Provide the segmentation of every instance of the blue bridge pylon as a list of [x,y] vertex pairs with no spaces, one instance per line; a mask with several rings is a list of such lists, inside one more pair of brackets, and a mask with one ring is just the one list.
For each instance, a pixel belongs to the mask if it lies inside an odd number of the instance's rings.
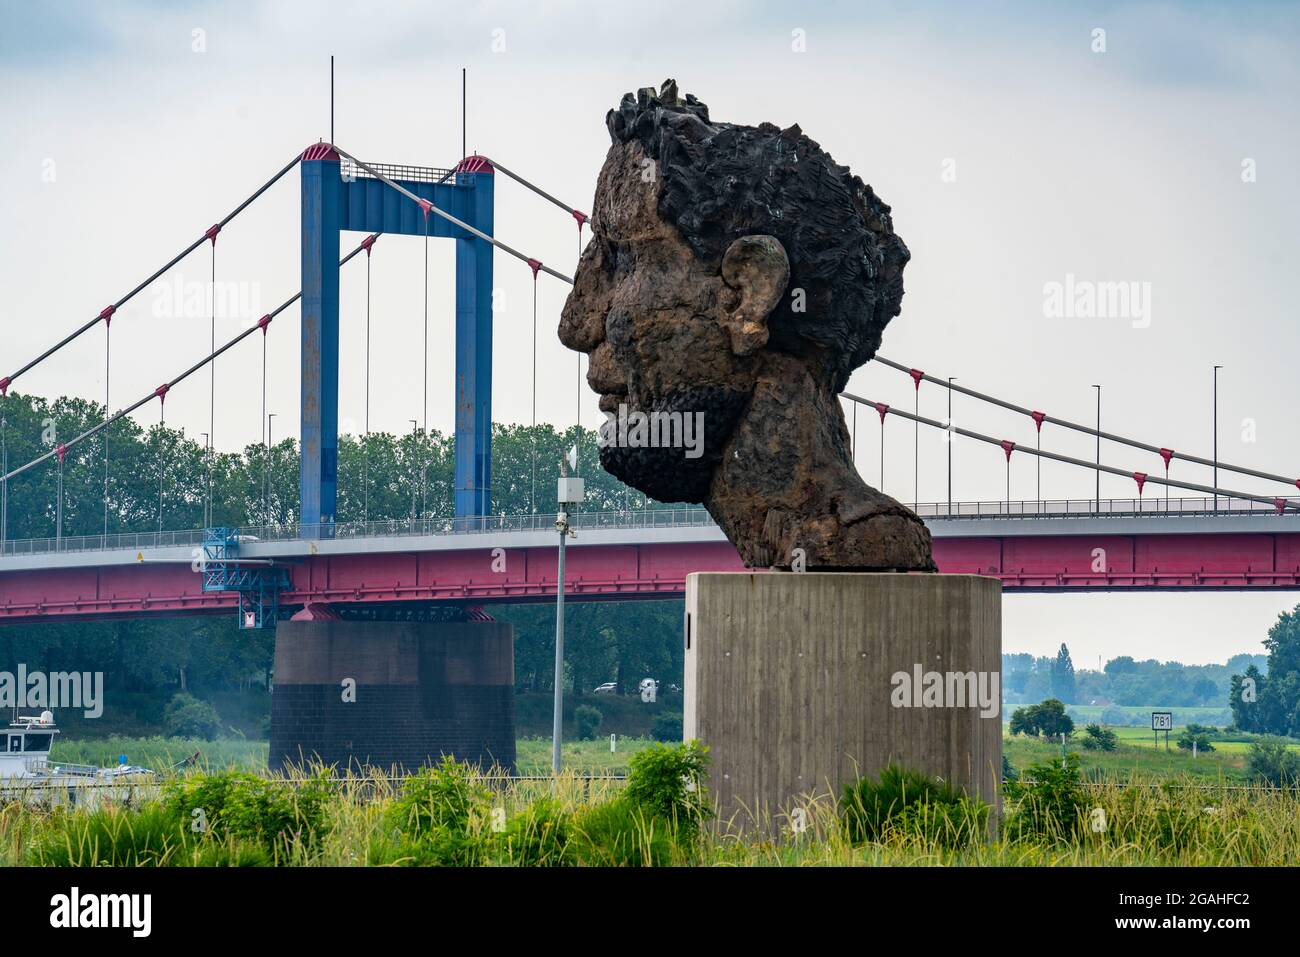
[[[389,186],[342,159],[329,143],[310,146],[302,155],[301,172],[301,317],[301,522],[309,528],[319,527],[319,537],[328,537],[336,516],[337,478],[339,357],[339,235],[342,230],[454,239],[456,243],[454,515],[481,516],[489,511],[491,414],[493,245],[438,216],[431,216]],[[490,237],[494,232],[494,167],[480,156],[463,159],[453,171],[368,163],[406,189]]]

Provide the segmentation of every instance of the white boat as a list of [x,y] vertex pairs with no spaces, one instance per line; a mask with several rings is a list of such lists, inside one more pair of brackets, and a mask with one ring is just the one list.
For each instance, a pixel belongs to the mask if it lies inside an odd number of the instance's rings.
[[101,767],[50,762],[49,757],[55,737],[59,732],[51,712],[47,710],[36,716],[18,716],[0,734],[0,800],[21,799],[47,804],[90,805],[105,799],[120,802],[156,795],[156,772],[145,768],[126,764],[113,767]]

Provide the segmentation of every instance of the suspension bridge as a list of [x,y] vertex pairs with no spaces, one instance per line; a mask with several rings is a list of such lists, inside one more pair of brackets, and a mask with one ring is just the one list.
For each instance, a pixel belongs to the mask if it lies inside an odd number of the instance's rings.
[[[577,225],[579,254],[588,216],[488,156],[474,154],[445,169],[364,162],[333,144],[312,144],[164,264],[49,348],[0,379],[0,413],[18,379],[97,327],[104,328],[105,419],[23,463],[11,463],[0,433],[0,622],[238,612],[241,627],[265,627],[293,608],[374,610],[418,615],[432,603],[542,600],[556,593],[553,515],[494,515],[491,450],[494,253],[499,252],[532,271],[535,384],[536,286],[543,276],[571,285],[573,278],[495,236],[495,178],[503,175],[552,204]],[[911,501],[932,530],[939,572],[993,575],[1010,591],[1300,588],[1300,480],[1082,425],[878,355],[875,362],[909,376],[915,391],[912,411],[848,392],[855,446],[858,410],[879,416],[883,487],[885,428],[911,425],[917,462],[921,427],[974,442],[1005,458],[1008,494],[999,502]],[[423,428],[429,420],[427,243],[448,238],[455,244],[454,502],[452,518],[338,522],[339,270],[364,252],[367,264],[366,431],[369,427],[369,263],[380,236],[411,235],[425,242]],[[210,491],[201,528],[164,529],[161,468],[157,528],[146,532],[111,528],[109,427],[155,402],[163,424],[167,398],[180,384],[207,371],[210,414],[216,422],[216,360],[261,333],[262,423],[266,425],[267,338],[294,304],[301,310],[300,509],[293,524],[214,527]],[[301,289],[224,344],[216,341],[215,311],[209,353],[111,414],[111,326],[117,311],[206,244],[215,285],[217,240],[225,228],[296,167],[301,171]],[[680,597],[689,572],[739,570],[740,560],[702,508],[581,513],[569,560],[568,588],[579,600]],[[63,473],[68,453],[103,435],[104,525],[99,535],[67,536],[63,528]],[[926,382],[1033,421],[1036,439],[1033,447],[920,415],[919,392]],[[53,530],[47,538],[9,538],[9,488],[44,469],[57,472]],[[1042,497],[1041,463],[1045,460],[1096,473],[1098,493],[1089,500],[1061,500]],[[1098,458],[1089,462],[1042,446],[1045,425],[1049,437],[1070,431],[1096,439]],[[1034,461],[1038,494],[1029,502],[1011,498],[1012,458]],[[1121,468],[1101,460],[1101,441],[1149,457],[1151,472]],[[1103,499],[1099,480],[1102,473],[1133,481],[1131,499]],[[1275,495],[1240,491],[1219,483],[1220,473],[1278,486]],[[1175,465],[1212,469],[1209,485],[1172,474]],[[343,255],[344,231],[367,234]]]

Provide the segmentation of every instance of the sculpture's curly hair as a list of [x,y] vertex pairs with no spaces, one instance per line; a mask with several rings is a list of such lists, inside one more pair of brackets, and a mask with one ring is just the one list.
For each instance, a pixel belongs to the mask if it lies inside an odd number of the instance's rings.
[[[874,357],[887,323],[901,312],[902,274],[911,253],[894,231],[889,208],[860,178],[838,164],[796,125],[782,131],[769,122],[753,127],[711,122],[707,106],[690,94],[680,100],[675,80],[669,79],[658,92],[651,87],[624,96],[618,108],[608,112],[605,123],[615,144],[636,141],[656,164],[662,183],[658,211],[705,261],[719,265],[729,244],[746,234],[771,234],[783,243],[791,264],[788,292],[769,318],[771,348],[811,359],[836,391],[844,389],[851,371]],[[801,303],[794,290],[804,291]]]

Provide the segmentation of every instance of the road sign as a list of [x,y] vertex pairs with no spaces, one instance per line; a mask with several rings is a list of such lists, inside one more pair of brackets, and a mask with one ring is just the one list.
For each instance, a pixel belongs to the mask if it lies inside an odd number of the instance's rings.
[[1172,712],[1152,712],[1151,717],[1151,726],[1153,731],[1169,731],[1173,728]]

